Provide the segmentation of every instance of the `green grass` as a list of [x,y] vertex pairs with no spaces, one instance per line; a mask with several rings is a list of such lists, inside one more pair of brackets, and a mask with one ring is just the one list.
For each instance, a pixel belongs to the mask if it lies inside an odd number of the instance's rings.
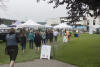
[[[22,62],[34,60],[34,59],[39,58],[39,53],[36,53],[35,49],[29,49],[29,44],[27,44],[27,47],[23,56],[22,53],[21,46],[19,44],[19,51],[18,55],[16,59],[16,62]],[[5,64],[10,62],[10,60],[8,55],[5,55],[5,51],[4,53],[5,49],[5,43],[2,43],[0,46],[0,64]]]
[[[76,37],[72,36],[69,43],[63,43],[62,41],[62,37],[59,37],[58,41],[57,46],[55,44],[55,48],[54,46],[55,49],[54,52],[55,50],[55,56],[54,58],[61,61],[71,64],[75,65],[79,67],[100,67],[100,35],[93,34],[93,35],[86,34],[82,34],[78,37],[80,38],[74,38]],[[17,57],[16,62],[22,62],[34,60],[34,59],[39,58],[39,54],[35,53],[35,49],[31,50],[33,49],[29,49],[29,47],[27,43],[27,48],[24,55],[22,55],[22,53],[20,45],[19,46],[19,53]],[[2,43],[0,46],[0,64],[4,64],[9,63],[9,56],[5,55],[4,48],[5,50],[5,43]]]
[[100,35],[93,34],[93,35],[86,34],[82,34],[78,37],[80,38],[74,38],[76,37],[72,36],[69,43],[63,43],[61,38],[59,38],[58,45],[59,46],[55,47],[55,59],[68,63],[75,65],[79,67],[100,67]]

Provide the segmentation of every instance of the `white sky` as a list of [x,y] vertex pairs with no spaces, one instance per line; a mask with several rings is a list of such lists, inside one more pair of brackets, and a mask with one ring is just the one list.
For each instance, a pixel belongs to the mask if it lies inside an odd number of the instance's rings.
[[36,0],[9,0],[9,2],[7,2],[7,6],[6,10],[5,10],[1,8],[0,9],[0,17],[3,18],[1,17],[11,19],[23,20],[26,20],[31,19],[37,22],[40,21],[44,21],[50,18],[56,18],[68,16],[66,14],[66,5],[59,6],[59,7],[54,9],[54,7],[53,9],[54,4],[49,4],[46,2],[42,1],[38,3],[37,4]]

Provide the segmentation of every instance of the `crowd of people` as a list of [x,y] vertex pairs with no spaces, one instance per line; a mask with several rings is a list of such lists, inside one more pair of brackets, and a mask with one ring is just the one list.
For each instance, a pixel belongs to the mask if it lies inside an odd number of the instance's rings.
[[[10,66],[8,67],[14,67],[14,63],[16,59],[16,57],[18,53],[18,43],[20,43],[22,49],[22,53],[24,56],[25,50],[27,47],[26,45],[28,45],[30,49],[34,49],[35,47],[36,52],[39,53],[40,51],[41,44],[42,45],[52,44],[53,42],[57,42],[58,38],[59,33],[60,34],[58,30],[48,29],[43,31],[35,30],[31,29],[27,30],[23,28],[24,29],[19,29],[19,31],[17,31],[13,28],[11,28],[8,32],[8,34],[6,36],[6,51],[7,53],[10,57]],[[71,34],[70,31],[66,30],[65,29],[64,34],[62,33],[67,39],[69,42]]]
[[[49,29],[44,31],[34,30],[31,29],[26,31],[25,29],[20,29],[19,32],[16,32],[14,28],[12,28],[8,31],[10,32],[6,35],[6,51],[7,53],[10,57],[10,66],[8,67],[14,67],[14,63],[16,59],[16,57],[18,53],[18,43],[20,43],[22,50],[22,54],[26,53],[25,52],[26,46],[27,41],[29,44],[29,48],[31,49],[35,48],[36,52],[40,52],[40,50],[41,44],[46,45],[48,44],[48,42],[52,43],[53,41],[57,42],[57,37],[59,33],[57,32],[59,31],[54,30],[54,31]],[[34,47],[34,43],[35,45],[37,47]]]

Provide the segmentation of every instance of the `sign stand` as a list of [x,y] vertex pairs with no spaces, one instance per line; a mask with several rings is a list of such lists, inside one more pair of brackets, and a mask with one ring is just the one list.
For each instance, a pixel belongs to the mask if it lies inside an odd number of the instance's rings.
[[40,59],[46,59],[50,60],[51,47],[50,45],[42,45],[41,52]]

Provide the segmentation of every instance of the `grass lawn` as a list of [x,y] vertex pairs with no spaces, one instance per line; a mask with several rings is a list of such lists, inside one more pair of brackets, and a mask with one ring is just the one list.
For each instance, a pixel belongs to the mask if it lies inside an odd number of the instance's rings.
[[[22,55],[21,46],[19,44],[19,52],[17,57],[16,62],[24,62],[22,61],[26,62],[24,61],[29,61],[33,60],[37,58],[39,58],[39,54],[35,52],[35,49],[29,49],[29,44],[27,44],[27,49],[26,47],[25,53],[26,54]],[[5,51],[4,53],[5,49],[5,43],[2,43],[0,46],[0,64],[5,64],[10,62],[9,59],[10,61],[9,56],[5,55]]]
[[62,38],[59,38],[58,45],[59,46],[55,47],[55,59],[68,63],[75,65],[79,67],[100,67],[100,35],[93,34],[93,35],[86,34],[82,34],[78,37],[80,38],[74,38],[76,37],[72,36],[69,43],[64,43],[62,42]]
[[[63,44],[62,39],[60,36],[58,40],[57,47],[55,44],[55,51],[54,49],[55,53],[55,57],[54,58],[61,61],[75,65],[79,67],[100,67],[100,35],[93,34],[93,35],[86,34],[82,34],[78,37],[80,38],[74,38],[76,37],[72,36],[69,43],[64,43]],[[19,53],[17,57],[16,62],[22,62],[33,60],[37,58],[39,58],[39,54],[35,52],[35,49],[31,50],[33,49],[29,49],[29,45],[27,43],[27,48],[24,55],[22,55],[21,48],[19,44]],[[5,43],[1,43],[3,44],[0,44],[0,64],[10,63],[9,62],[9,56],[5,55]]]

